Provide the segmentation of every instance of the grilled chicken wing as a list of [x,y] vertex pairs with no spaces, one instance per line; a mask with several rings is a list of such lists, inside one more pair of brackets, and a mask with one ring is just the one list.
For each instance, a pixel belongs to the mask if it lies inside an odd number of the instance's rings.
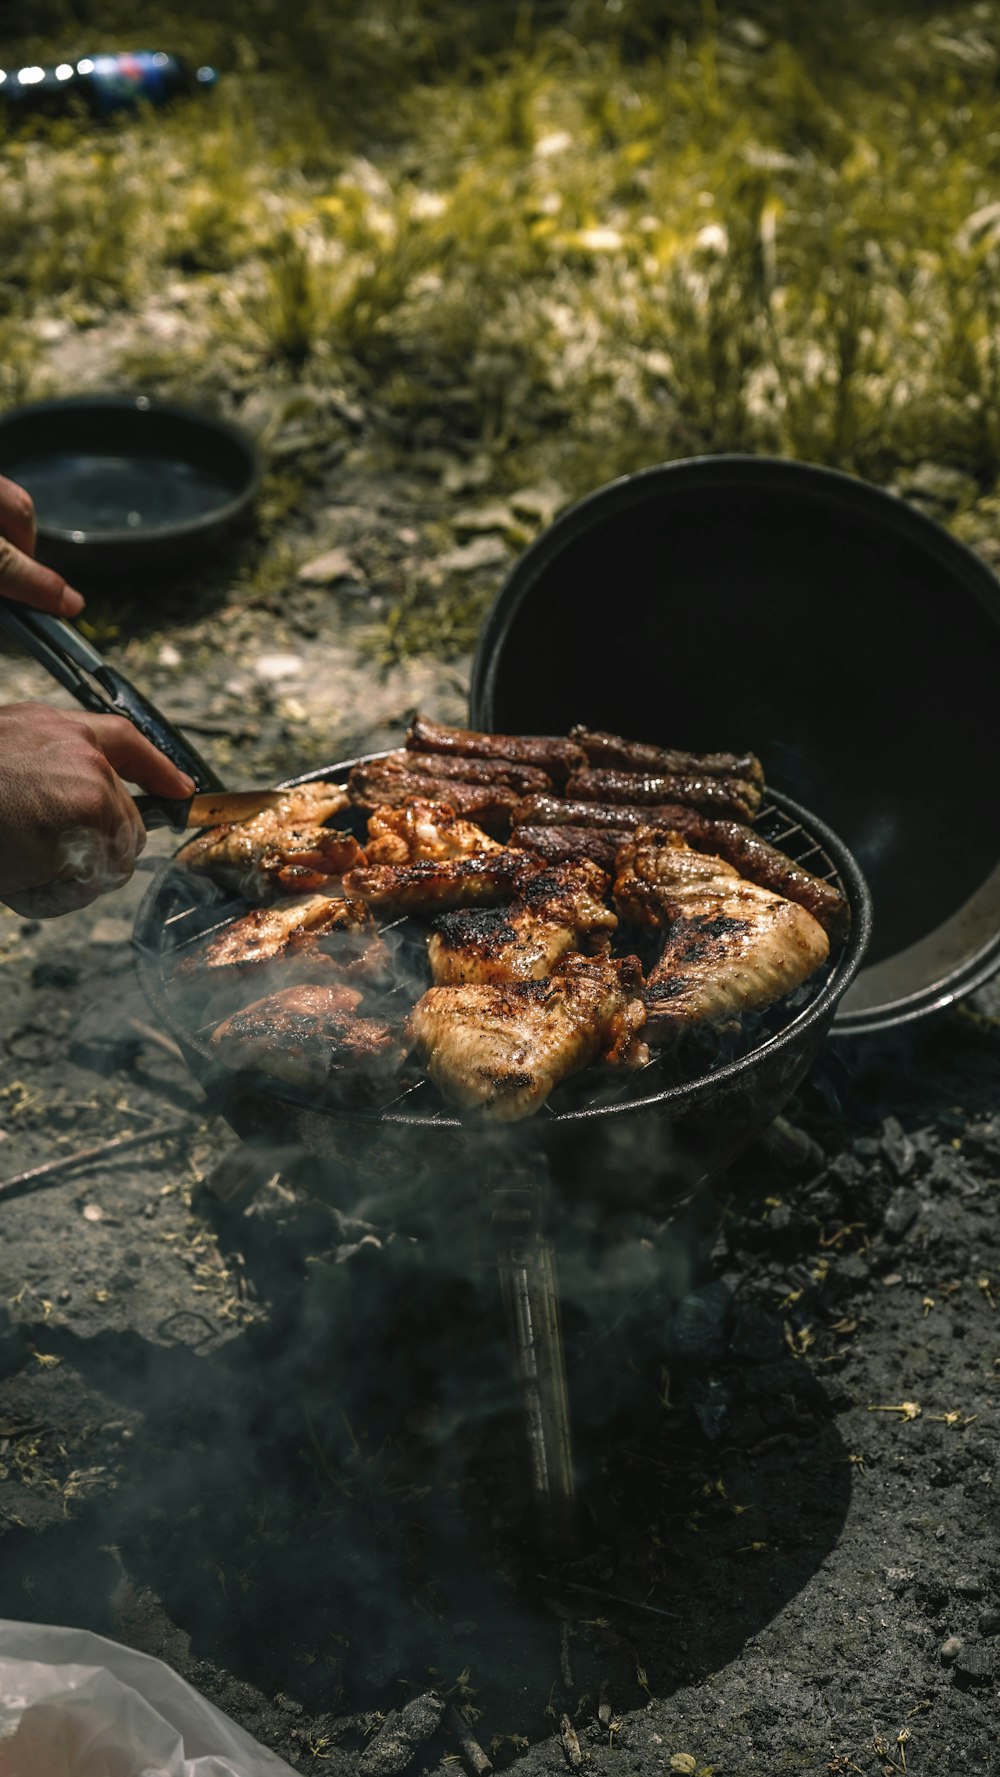
[[760,808],[762,797],[760,785],[735,778],[666,774],[630,773],[614,769],[583,769],[569,778],[566,788],[567,797],[596,802],[648,805],[675,802],[694,807],[716,815],[752,819]]
[[321,1089],[333,1080],[339,1068],[349,1069],[348,1078],[387,1072],[397,1058],[396,1036],[389,1026],[374,1019],[357,1017],[354,1013],[362,995],[345,984],[295,986],[258,1000],[226,1019],[212,1032],[211,1043],[227,1067],[264,1072],[306,1090]]
[[511,813],[518,800],[518,792],[501,784],[480,784],[433,778],[377,763],[355,767],[349,775],[348,785],[351,801],[356,806],[368,809],[403,806],[411,802],[431,800],[449,804],[457,814],[507,831]]
[[542,860],[522,851],[502,847],[492,852],[438,861],[421,861],[405,866],[381,865],[352,870],[344,879],[345,893],[362,898],[373,907],[401,913],[428,915],[458,907],[489,906],[508,900],[545,867]]
[[822,927],[804,908],[744,879],[722,859],[694,851],[677,832],[641,828],[621,850],[614,898],[622,914],[640,924],[666,928],[661,955],[648,977],[645,995],[650,1041],[663,1043],[698,1022],[719,1023],[747,1011],[763,1009],[792,991],[828,958],[829,944]]
[[254,900],[276,890],[296,892],[310,885],[299,876],[278,880],[290,866],[324,880],[338,875],[361,860],[363,853],[351,835],[326,828],[322,823],[347,805],[347,794],[340,785],[310,784],[288,792],[288,796],[275,808],[264,811],[249,821],[217,827],[191,841],[178,855],[178,862]]
[[[603,804],[538,795],[524,800],[516,807],[510,843],[537,852],[550,859],[588,855],[604,868],[614,867],[593,829],[607,829],[609,841],[626,830],[648,826],[679,831],[695,849],[725,858],[743,876],[803,906],[816,918],[834,941],[842,941],[850,927],[850,909],[845,896],[835,886],[805,869],[746,825],[729,819],[715,819],[679,804],[647,807],[624,804]],[[576,837],[582,829],[592,829],[586,840]],[[564,850],[555,834],[567,835]]]
[[552,791],[553,785],[549,774],[535,766],[512,762],[504,759],[454,756],[443,753],[425,753],[408,750],[398,750],[377,761],[382,768],[429,777],[438,780],[452,780],[475,785],[500,785],[514,790],[523,795]]
[[484,759],[496,759],[538,767],[558,781],[586,765],[586,753],[574,742],[566,738],[488,734],[431,723],[418,715],[412,722],[406,741],[407,750],[425,753],[437,753]]
[[597,947],[618,926],[617,918],[601,899],[610,882],[606,874],[588,861],[572,865],[562,864],[533,877],[509,908],[445,913],[435,920],[427,952],[435,984],[451,984],[538,979],[548,976],[559,957],[571,949]]
[[363,901],[320,894],[289,899],[265,908],[255,908],[229,924],[210,939],[206,946],[186,958],[181,967],[185,973],[202,968],[252,967],[282,957],[305,940],[318,944],[318,938],[342,933],[348,941],[342,953],[346,963],[360,958],[369,945],[376,943],[376,931],[370,911]]
[[447,802],[414,801],[399,808],[378,808],[370,815],[365,850],[370,865],[396,865],[494,852],[504,849],[474,823],[461,819]]
[[577,725],[570,730],[570,738],[582,748],[591,766],[616,768],[631,772],[722,777],[734,777],[763,786],[764,774],[760,760],[753,754],[712,753],[706,754],[660,747],[628,740],[621,736]]
[[439,986],[427,990],[410,1015],[406,1031],[427,1071],[449,1103],[497,1122],[515,1122],[536,1112],[559,1082],[599,1057],[626,1068],[641,1065],[648,1053],[639,1036],[645,1016],[635,990],[641,978],[636,960],[591,959],[571,954],[560,960],[547,979],[498,985]]

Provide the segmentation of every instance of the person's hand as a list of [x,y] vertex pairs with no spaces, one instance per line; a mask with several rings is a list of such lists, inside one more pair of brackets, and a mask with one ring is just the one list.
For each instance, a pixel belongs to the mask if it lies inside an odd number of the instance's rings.
[[175,798],[191,796],[196,786],[123,717],[70,712],[30,703],[0,708],[0,900],[27,918],[47,918],[85,905],[128,880],[147,837],[140,817],[122,779],[133,782],[152,794]]
[[76,617],[84,607],[83,597],[68,585],[61,576],[34,560],[36,529],[33,503],[29,494],[14,482],[0,475],[0,595],[42,611],[66,618]]

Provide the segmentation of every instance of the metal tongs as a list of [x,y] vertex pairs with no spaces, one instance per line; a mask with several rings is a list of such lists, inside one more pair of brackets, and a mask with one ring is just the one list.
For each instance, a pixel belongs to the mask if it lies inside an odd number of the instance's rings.
[[193,778],[199,791],[222,790],[222,781],[191,744],[125,676],[105,662],[100,654],[67,621],[0,598],[0,625],[89,711],[99,714],[114,714],[126,717],[144,737]]

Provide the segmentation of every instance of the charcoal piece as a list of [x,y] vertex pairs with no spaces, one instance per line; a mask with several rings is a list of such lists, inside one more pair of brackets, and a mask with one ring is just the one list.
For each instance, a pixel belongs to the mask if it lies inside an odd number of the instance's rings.
[[881,1151],[897,1178],[903,1179],[912,1171],[916,1156],[913,1144],[896,1117],[890,1116],[884,1120],[880,1144]]
[[784,1352],[784,1342],[781,1322],[754,1303],[738,1304],[734,1311],[729,1343],[730,1357],[739,1365],[754,1365],[780,1360]]
[[406,1768],[418,1747],[435,1733],[444,1717],[445,1702],[431,1691],[413,1699],[400,1710],[390,1712],[358,1760],[359,1777],[394,1777]]
[[964,1573],[955,1577],[951,1582],[951,1591],[961,1597],[972,1600],[977,1601],[983,1598],[986,1589],[982,1580],[975,1575]]
[[674,1356],[687,1362],[718,1362],[724,1357],[726,1346],[725,1326],[731,1304],[731,1291],[722,1281],[712,1283],[690,1293],[682,1299],[674,1315],[669,1337],[669,1349]]
[[905,1187],[898,1187],[892,1194],[884,1218],[884,1226],[887,1236],[894,1241],[901,1240],[914,1223],[920,1208],[919,1200],[915,1193]]
[[982,1688],[995,1685],[1000,1678],[1000,1649],[977,1644],[963,1647],[955,1660],[953,1669],[955,1685],[962,1689]]
[[1000,1635],[1000,1610],[989,1610],[982,1613],[979,1618],[977,1627],[980,1635],[984,1637],[991,1637]]
[[922,1575],[915,1580],[913,1594],[916,1605],[927,1616],[935,1617],[944,1609],[949,1597],[949,1587],[942,1577],[935,1575]]

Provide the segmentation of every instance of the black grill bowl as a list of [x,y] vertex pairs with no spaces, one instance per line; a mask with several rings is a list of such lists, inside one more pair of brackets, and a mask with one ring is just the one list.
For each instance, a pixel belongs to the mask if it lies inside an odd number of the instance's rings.
[[947,1004],[1000,967],[1000,843],[993,814],[1000,754],[1000,588],[987,566],[932,521],[891,495],[838,472],[776,459],[730,456],[659,465],[607,485],[564,513],[516,563],[483,628],[473,673],[472,725],[496,731],[558,733],[581,721],[668,745],[759,752],[771,784],[829,822],[858,859],[874,893],[874,935],[867,962],[837,1016],[835,1035],[878,1030]]
[[[848,940],[800,1000],[767,1016],[747,1040],[686,1068],[682,1079],[657,1065],[596,1088],[581,1075],[582,1091],[561,1089],[535,1117],[510,1127],[460,1120],[443,1105],[428,1082],[402,1095],[394,1084],[376,1105],[323,1102],[264,1076],[220,1069],[206,1031],[199,1031],[172,985],[176,945],[226,915],[209,907],[184,870],[167,865],[151,886],[139,910],[135,931],[140,977],[158,1022],[173,1035],[216,1108],[243,1139],[272,1149],[316,1155],[333,1194],[344,1175],[354,1178],[361,1164],[370,1180],[383,1180],[398,1218],[401,1200],[409,1195],[416,1219],[434,1213],[436,1178],[465,1178],[473,1192],[486,1178],[545,1154],[554,1179],[576,1202],[590,1197],[604,1209],[674,1209],[758,1135],[790,1099],[827,1035],[840,1000],[854,978],[870,935],[871,911],[867,886],[852,855],[833,832],[786,797],[774,797],[775,830],[795,831],[802,848],[822,848],[810,863],[838,880],[850,902],[852,923]],[[355,760],[311,772],[294,781],[342,780]]]

